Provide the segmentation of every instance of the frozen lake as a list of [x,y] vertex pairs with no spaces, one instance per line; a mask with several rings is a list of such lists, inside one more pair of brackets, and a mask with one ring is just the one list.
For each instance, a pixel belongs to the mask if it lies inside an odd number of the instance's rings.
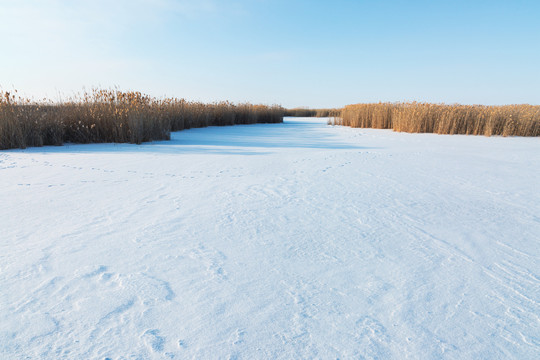
[[327,119],[286,118],[284,123],[194,129],[172,134],[172,141],[143,144],[96,144],[0,151],[0,358],[91,359],[262,359],[266,358],[379,359],[539,359],[540,351],[540,139],[394,133],[390,131],[326,126]]

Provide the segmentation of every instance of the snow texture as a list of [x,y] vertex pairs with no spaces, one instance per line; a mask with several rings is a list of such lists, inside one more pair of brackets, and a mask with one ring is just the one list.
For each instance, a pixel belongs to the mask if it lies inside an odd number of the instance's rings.
[[301,359],[540,359],[540,139],[397,133],[386,130],[358,129],[328,126],[325,119],[286,119],[285,123],[194,129],[172,134],[172,141],[143,144],[96,144],[0,151],[0,359]]

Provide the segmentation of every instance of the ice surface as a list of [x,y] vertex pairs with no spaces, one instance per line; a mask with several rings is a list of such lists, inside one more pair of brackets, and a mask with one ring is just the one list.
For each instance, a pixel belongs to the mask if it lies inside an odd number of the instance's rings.
[[410,134],[327,126],[326,119],[287,119],[284,124],[256,125],[195,129],[172,134],[172,141],[139,145],[119,144],[72,145],[0,152],[0,359],[42,358],[47,359],[186,359],[261,359],[265,358],[380,359],[540,359],[540,139]]

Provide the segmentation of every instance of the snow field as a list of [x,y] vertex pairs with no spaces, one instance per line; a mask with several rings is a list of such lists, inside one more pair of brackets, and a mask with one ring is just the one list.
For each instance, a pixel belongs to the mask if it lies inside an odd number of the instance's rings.
[[327,126],[326,119],[287,118],[284,123],[196,129],[173,133],[171,141],[139,145],[121,144],[72,145],[0,152],[0,358],[179,359],[189,358],[260,359],[264,358],[533,359],[540,357],[540,143],[538,138],[509,138],[395,133],[387,130],[355,129]]

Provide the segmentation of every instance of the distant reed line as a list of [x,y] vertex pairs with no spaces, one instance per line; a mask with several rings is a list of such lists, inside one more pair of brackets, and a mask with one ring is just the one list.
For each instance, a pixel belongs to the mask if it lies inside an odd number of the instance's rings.
[[339,117],[341,113],[341,109],[319,109],[297,108],[291,109],[285,109],[285,116],[298,117]]
[[173,98],[158,99],[135,91],[125,92],[114,90],[95,89],[75,96],[59,103],[54,103],[48,100],[37,102],[16,96],[14,93],[0,92],[0,149],[21,148],[49,145],[61,145],[67,142],[74,143],[97,143],[110,142],[138,144],[149,141],[170,139],[171,131],[210,126],[219,126],[239,124],[270,123],[278,123],[283,121],[284,109],[279,106],[254,105],[223,102],[208,104]]

